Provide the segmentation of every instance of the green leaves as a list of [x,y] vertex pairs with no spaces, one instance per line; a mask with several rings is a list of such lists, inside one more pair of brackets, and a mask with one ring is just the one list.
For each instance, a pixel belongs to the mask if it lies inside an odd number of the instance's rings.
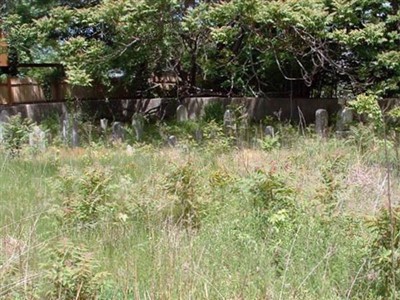
[[383,129],[383,115],[378,103],[378,99],[376,95],[371,94],[371,95],[362,94],[358,96],[356,100],[349,102],[350,106],[355,109],[358,114],[366,116],[367,120],[374,124],[375,129]]
[[[96,4],[90,3],[74,8],[49,0],[42,3],[33,2],[29,18],[17,8],[4,20],[3,27],[8,31],[8,39],[19,52],[20,60],[26,62],[30,60],[42,61],[50,59],[37,49],[51,49],[53,62],[62,62],[66,68],[69,82],[78,85],[89,85],[93,82],[111,83],[105,75],[109,69],[123,68],[127,76],[125,84],[148,90],[150,75],[173,71],[179,78],[184,91],[191,88],[206,88],[219,92],[255,95],[274,92],[282,92],[286,79],[302,79],[312,89],[328,84],[335,86],[341,81],[352,83],[358,94],[371,90],[383,96],[399,96],[399,27],[400,17],[393,3],[383,0],[322,1],[302,0],[279,1],[245,0],[219,1],[201,1],[190,4],[175,0],[104,0]],[[21,0],[17,6],[26,7],[27,3]],[[46,14],[40,12],[47,7]],[[328,76],[330,83],[324,81]]]

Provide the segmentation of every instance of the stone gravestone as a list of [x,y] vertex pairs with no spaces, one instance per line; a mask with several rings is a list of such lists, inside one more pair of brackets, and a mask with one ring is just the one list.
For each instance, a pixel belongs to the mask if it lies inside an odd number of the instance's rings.
[[167,142],[170,147],[175,147],[177,144],[177,138],[173,135],[172,135],[168,137]]
[[62,138],[64,145],[69,145],[70,143],[71,138],[70,135],[70,123],[69,116],[68,114],[64,114],[62,118],[62,130],[61,135],[62,133]]
[[68,113],[64,113],[62,117],[62,132],[61,132],[64,145],[69,146],[74,148],[79,146],[79,141],[78,122],[76,116],[72,116],[72,121],[71,123],[71,118]]
[[144,129],[144,119],[142,115],[137,113],[135,113],[132,118],[132,126],[135,132],[136,138],[137,141],[141,141],[143,137]]
[[79,137],[78,126],[78,122],[76,118],[74,118],[72,123],[72,146],[73,148],[78,147],[79,147]]
[[196,129],[194,133],[194,138],[197,143],[201,143],[203,139],[203,131],[200,129]]
[[232,132],[234,128],[234,117],[232,112],[228,109],[229,110],[226,110],[224,114],[224,118],[223,122],[225,129],[227,133],[232,134]]
[[124,139],[124,130],[122,126],[121,122],[114,122],[112,125],[112,140],[116,142],[122,142]]
[[102,118],[104,119],[100,119],[100,126],[104,134],[105,133],[106,133],[108,126],[108,119]]
[[350,126],[353,121],[353,111],[351,108],[343,107],[338,113],[336,127],[336,135],[339,137],[345,137],[349,134]]
[[7,123],[9,118],[9,115],[7,111],[3,110],[0,113],[0,143],[2,143],[4,139],[4,123]]
[[122,114],[125,118],[126,117],[128,116],[128,112],[129,100],[124,100],[120,101],[122,102]]
[[188,120],[188,112],[187,108],[183,105],[179,105],[176,112],[177,114],[177,121],[180,122],[184,122]]
[[328,122],[328,118],[329,118],[327,110],[323,109],[318,109],[315,113],[315,128],[317,135],[321,137],[325,137],[327,136]]
[[264,130],[264,135],[268,137],[273,137],[271,138],[275,137],[275,131],[273,126],[266,126]]
[[244,145],[244,142],[248,142],[247,143],[250,141],[249,122],[250,120],[249,115],[245,108],[242,108],[241,110],[241,114],[238,120],[239,122],[239,126],[238,141],[240,145]]
[[10,117],[8,112],[6,110],[2,110],[0,113],[0,122],[4,123],[8,122],[9,117]]
[[33,128],[33,132],[29,133],[29,144],[32,148],[37,149],[41,151],[44,151],[46,148],[46,135],[44,131],[38,126],[34,126]]

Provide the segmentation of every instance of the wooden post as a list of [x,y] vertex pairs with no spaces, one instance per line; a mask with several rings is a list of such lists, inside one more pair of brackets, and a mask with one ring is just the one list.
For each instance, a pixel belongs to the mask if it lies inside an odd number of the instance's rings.
[[8,96],[9,100],[8,104],[10,104],[10,105],[14,103],[14,100],[12,87],[11,78],[9,77],[7,77],[7,84]]

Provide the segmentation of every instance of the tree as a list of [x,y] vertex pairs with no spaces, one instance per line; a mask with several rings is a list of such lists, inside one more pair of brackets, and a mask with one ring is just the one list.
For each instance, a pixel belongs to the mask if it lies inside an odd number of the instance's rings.
[[[35,0],[27,11],[27,0],[19,0],[7,8],[9,12],[3,23],[11,42],[17,48],[21,60],[30,61],[50,60],[64,64],[69,82],[82,85],[89,85],[94,81],[110,84],[109,70],[120,70],[127,75],[123,78],[124,84],[134,90],[143,90],[149,88],[149,77],[168,71],[178,76],[181,92],[195,92],[205,89],[231,94],[261,95],[271,92],[287,91],[288,82],[297,87],[302,96],[312,95],[335,94],[338,83],[348,84],[355,93],[370,92],[383,97],[399,95],[400,69],[400,19],[397,1],[379,0],[288,0],[232,0],[228,1],[162,0],[59,0]],[[305,86],[301,90],[298,82]]]

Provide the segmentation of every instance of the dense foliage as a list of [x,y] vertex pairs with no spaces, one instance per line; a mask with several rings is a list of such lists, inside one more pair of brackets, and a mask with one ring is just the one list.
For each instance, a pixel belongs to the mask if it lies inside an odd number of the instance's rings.
[[59,62],[65,65],[68,79],[72,84],[89,85],[94,82],[111,83],[110,69],[125,75],[121,79],[125,85],[133,90],[145,90],[154,87],[149,79],[157,75],[171,74],[178,82],[176,91],[182,94],[204,92],[256,95],[287,92],[294,89],[299,96],[337,96],[338,91],[349,90],[355,94],[369,91],[382,97],[390,97],[400,95],[400,21],[399,6],[396,0],[315,0],[286,1],[242,0],[221,1],[137,0],[82,0],[78,1],[44,0],[20,1],[5,1],[3,24],[10,42],[18,51],[20,61]]

